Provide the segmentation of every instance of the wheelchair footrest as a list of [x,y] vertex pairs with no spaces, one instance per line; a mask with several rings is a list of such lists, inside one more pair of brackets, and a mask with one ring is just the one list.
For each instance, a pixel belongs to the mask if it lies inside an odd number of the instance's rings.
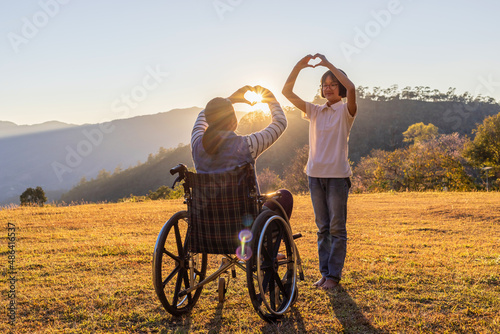
[[293,238],[294,240],[302,237],[302,234],[301,233],[297,233],[293,235]]

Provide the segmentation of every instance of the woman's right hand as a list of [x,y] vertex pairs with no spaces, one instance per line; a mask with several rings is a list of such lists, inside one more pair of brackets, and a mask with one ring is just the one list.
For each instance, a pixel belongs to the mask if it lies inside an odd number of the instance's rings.
[[310,60],[315,58],[315,56],[308,54],[300,60],[299,61],[296,65],[296,68],[300,69],[300,70],[305,68],[310,67],[314,68],[314,65],[309,64],[309,62]]

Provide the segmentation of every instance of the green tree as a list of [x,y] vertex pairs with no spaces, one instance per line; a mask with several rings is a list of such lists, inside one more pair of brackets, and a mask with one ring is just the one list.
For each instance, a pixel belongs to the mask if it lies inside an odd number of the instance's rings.
[[47,203],[47,196],[46,198],[45,193],[43,190],[40,186],[38,186],[34,189],[35,188],[28,188],[22,193],[20,197],[20,201],[22,206],[33,205],[43,206],[46,201]]
[[420,142],[411,146],[390,152],[379,150],[375,150],[368,156],[362,159],[353,172],[353,191],[362,192],[369,191],[408,190],[415,191],[448,189],[464,191],[474,189],[474,184],[469,172],[467,163],[461,154],[467,139],[455,133],[450,135],[442,135],[425,142]]
[[305,173],[305,167],[307,163],[309,150],[309,145],[304,145],[303,147],[296,150],[295,155],[292,161],[289,166],[285,169],[284,176],[284,181],[285,187],[293,193],[303,193],[309,191],[308,186],[308,181],[307,176]]
[[468,144],[464,152],[464,156],[468,158],[473,165],[477,167],[488,166],[500,168],[500,112],[499,114],[485,118],[482,124],[479,125],[473,132],[475,136],[474,140]]
[[157,190],[153,192],[154,191],[149,190],[149,195],[148,193],[147,197],[152,200],[169,199],[175,199],[182,198],[184,194],[184,189],[182,185],[182,183],[177,183],[174,189],[170,187],[166,186],[160,186]]
[[101,180],[110,178],[111,177],[111,173],[104,169],[103,169],[99,171],[97,176],[97,180]]
[[408,128],[403,134],[404,138],[404,142],[415,143],[428,141],[438,136],[438,127],[437,127],[431,123],[425,126],[423,122],[421,122],[410,125]]
[[259,111],[254,111],[247,114],[243,116],[240,120],[238,125],[237,132],[242,135],[250,134],[254,132],[259,131],[263,129],[271,123],[271,115],[267,114],[262,111],[258,110]]
[[257,178],[259,186],[260,192],[263,194],[276,191],[283,187],[283,182],[280,178],[278,174],[266,167],[262,172],[258,173]]

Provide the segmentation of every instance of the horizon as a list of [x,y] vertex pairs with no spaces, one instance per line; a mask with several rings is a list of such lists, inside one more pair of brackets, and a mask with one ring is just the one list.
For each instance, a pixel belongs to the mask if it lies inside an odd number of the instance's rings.
[[[356,86],[387,88],[395,84],[400,88],[426,86],[445,92],[452,86],[460,94],[467,92],[500,100],[500,46],[495,42],[500,25],[496,17],[500,3],[486,0],[479,5],[461,0],[440,2],[401,0],[370,1],[365,0],[354,3],[334,3],[322,0],[313,0],[306,4],[295,0],[254,1],[232,0],[168,3],[157,0],[144,4],[131,1],[96,3],[61,0],[9,2],[0,13],[0,34],[4,35],[0,56],[0,67],[5,80],[0,82],[0,119],[20,125],[31,125],[54,121],[77,125],[101,123],[113,120],[153,114],[187,106],[204,106],[214,96],[227,96],[243,85],[261,85],[271,90],[283,106],[292,106],[280,92],[294,65],[306,54],[322,53],[336,66],[344,70]],[[325,68],[309,68],[301,72],[294,90],[304,99],[313,99]],[[330,12],[332,20],[323,19],[317,14]]]
[[[53,119],[51,120],[44,121],[40,123],[26,124],[18,124],[14,122],[6,120],[0,119],[0,122],[8,123],[12,123],[17,126],[33,126],[42,125],[48,123],[61,123],[66,125],[77,126],[92,125],[119,120],[131,119],[137,117],[148,116],[152,116],[163,113],[167,113],[175,110],[192,109],[194,108],[201,109],[205,108],[201,106],[192,106],[190,107],[175,107],[169,110],[165,111],[161,111],[148,114],[132,115],[129,117],[111,119],[104,122],[96,123],[83,123],[79,124],[75,123],[67,123],[63,121]],[[251,106],[251,107],[241,103],[238,103],[239,108],[234,108],[236,113],[241,113],[243,114],[258,111],[269,112],[264,110],[256,108],[255,106]],[[449,89],[455,90],[455,94],[458,96],[465,94],[470,94],[473,96],[471,92],[467,92],[457,93],[455,87],[449,87]],[[368,88],[370,93],[375,87],[369,87],[363,86],[364,88]],[[415,87],[410,88],[424,87],[428,87],[432,90],[434,88],[427,86],[419,86]],[[492,96],[482,95],[482,97],[493,98]],[[494,100],[496,104],[500,105],[500,100],[498,101]],[[390,88],[391,86],[387,87],[377,87],[383,89]],[[442,102],[440,101],[423,101],[426,102]],[[305,100],[313,101],[313,98]],[[398,87],[398,91],[400,94],[400,87]],[[295,106],[291,105],[292,108],[296,108]],[[439,91],[441,93],[445,93],[447,92]],[[242,109],[240,110],[236,110],[237,109]]]

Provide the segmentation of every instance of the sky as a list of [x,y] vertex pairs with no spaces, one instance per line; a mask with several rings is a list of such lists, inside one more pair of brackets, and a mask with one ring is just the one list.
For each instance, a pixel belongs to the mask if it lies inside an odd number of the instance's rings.
[[[291,105],[280,92],[294,65],[305,55],[321,53],[337,67],[343,69],[356,86],[387,88],[397,83],[399,88],[425,86],[445,92],[453,86],[459,94],[466,92],[490,96],[500,102],[500,19],[500,2],[493,0],[464,1],[396,0],[325,1],[319,0],[187,0],[179,1],[157,0],[142,1],[122,0],[62,0],[14,1],[0,0],[0,121],[9,121],[20,125],[41,123],[55,120],[71,124],[102,123],[110,120],[164,112],[175,108],[204,107],[211,98],[218,96],[226,97],[244,85],[261,85],[271,90],[283,106]],[[295,92],[305,100],[312,100],[317,91],[320,78],[327,68],[318,67],[304,69],[298,77]]]

